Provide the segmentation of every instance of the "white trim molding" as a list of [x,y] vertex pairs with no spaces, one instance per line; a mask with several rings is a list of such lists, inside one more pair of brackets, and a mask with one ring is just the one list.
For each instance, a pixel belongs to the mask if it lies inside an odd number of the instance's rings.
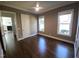
[[37,33],[40,35],[42,35],[48,37],[59,40],[65,42],[72,44],[74,44],[74,42],[63,39],[56,37],[45,34],[41,33]]

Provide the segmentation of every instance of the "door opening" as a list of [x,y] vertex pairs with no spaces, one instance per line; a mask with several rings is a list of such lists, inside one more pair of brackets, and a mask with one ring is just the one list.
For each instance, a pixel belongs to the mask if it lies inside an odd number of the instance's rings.
[[15,17],[14,19],[15,15],[14,14],[6,11],[1,11],[1,27],[2,39],[4,47],[6,54],[5,53],[6,57],[8,52],[8,55],[11,55],[13,53],[15,46],[15,35],[14,37],[15,33],[15,22],[14,21]]

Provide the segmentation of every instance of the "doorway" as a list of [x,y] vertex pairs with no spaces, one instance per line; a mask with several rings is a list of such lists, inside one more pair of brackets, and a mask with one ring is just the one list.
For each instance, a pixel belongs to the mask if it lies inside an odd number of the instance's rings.
[[[1,27],[2,39],[4,47],[4,49],[6,53],[5,55],[7,56],[7,52],[9,56],[10,55],[13,53],[15,46],[15,34],[16,36],[15,29],[15,23],[14,18],[15,20],[15,14],[12,12],[5,11],[1,11]],[[13,51],[12,52],[12,50],[13,50]]]

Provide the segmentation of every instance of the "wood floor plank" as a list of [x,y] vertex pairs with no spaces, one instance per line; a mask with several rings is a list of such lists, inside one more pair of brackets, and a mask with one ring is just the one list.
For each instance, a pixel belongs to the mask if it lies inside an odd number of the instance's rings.
[[8,55],[8,50],[9,50],[8,48],[6,52],[7,52],[7,56],[6,54],[5,58],[16,58],[14,57],[19,58],[73,58],[74,56],[74,49],[72,44],[70,44],[60,41],[46,37],[39,35],[35,35],[37,36],[34,36],[24,39],[20,41],[17,41],[15,44],[16,48],[13,49],[15,50],[15,54],[14,52],[13,54],[14,50],[11,55],[9,53]]

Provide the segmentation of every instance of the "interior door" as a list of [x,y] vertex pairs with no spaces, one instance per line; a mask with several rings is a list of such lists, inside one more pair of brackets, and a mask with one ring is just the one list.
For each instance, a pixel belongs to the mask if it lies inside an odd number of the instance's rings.
[[0,52],[0,58],[2,58],[5,53],[5,49],[2,37],[1,26],[1,10],[0,13],[0,49],[1,47]]
[[78,24],[77,29],[76,37],[75,44],[75,57],[79,57],[79,26]]
[[75,53],[75,57],[78,57],[79,59],[79,11],[78,13],[78,20],[77,27],[76,38],[74,46]]
[[21,16],[22,28],[23,38],[26,38],[30,36],[30,16],[25,14],[21,14]]

